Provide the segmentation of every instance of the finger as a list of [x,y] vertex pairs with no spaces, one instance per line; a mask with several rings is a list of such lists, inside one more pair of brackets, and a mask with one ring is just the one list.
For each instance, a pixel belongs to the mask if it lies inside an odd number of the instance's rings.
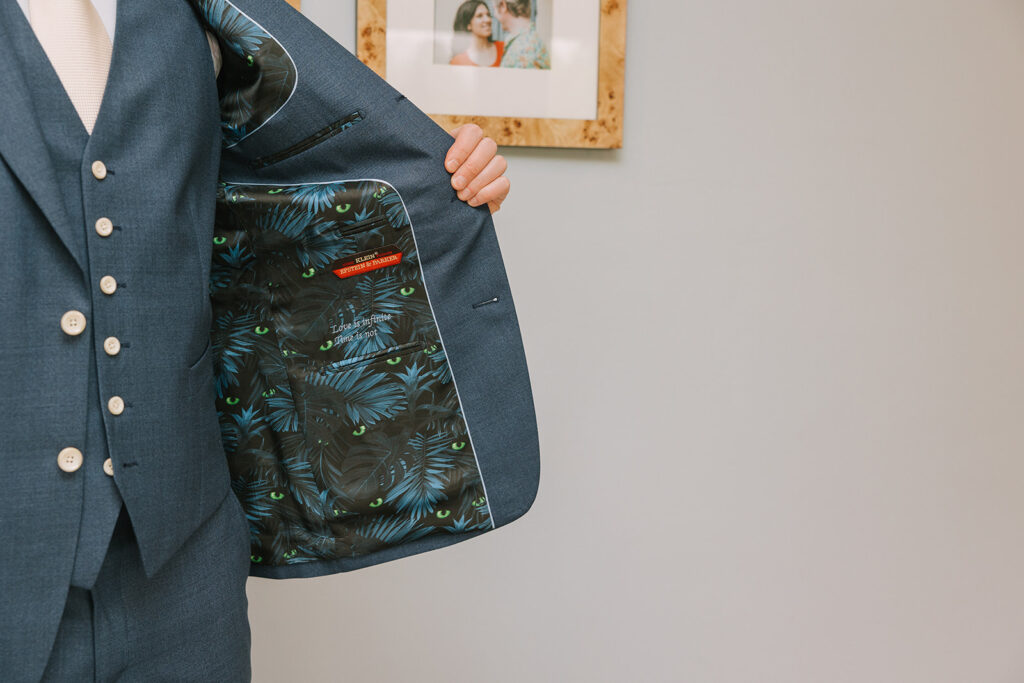
[[497,143],[489,137],[484,137],[457,170],[452,180],[452,185],[457,191],[467,187],[495,156],[497,152]]
[[476,195],[469,200],[469,205],[474,207],[487,203],[491,208],[492,213],[498,209],[501,204],[508,196],[510,188],[510,182],[506,176],[501,176],[486,186]]
[[456,171],[470,155],[480,141],[484,137],[482,129],[477,124],[466,124],[455,129],[452,133],[456,139],[446,154],[445,167],[450,173]]
[[499,154],[493,157],[475,178],[465,188],[458,192],[458,198],[462,200],[467,200],[473,197],[483,188],[504,173],[507,168],[507,162],[503,156]]

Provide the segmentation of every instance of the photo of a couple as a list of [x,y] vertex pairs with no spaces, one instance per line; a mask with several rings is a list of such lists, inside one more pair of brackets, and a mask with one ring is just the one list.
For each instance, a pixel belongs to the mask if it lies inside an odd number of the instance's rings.
[[436,40],[435,63],[462,66],[495,67],[550,70],[551,59],[548,47],[551,31],[551,0],[497,0],[492,3],[482,0],[466,0],[455,5],[459,0],[436,0],[435,23]]

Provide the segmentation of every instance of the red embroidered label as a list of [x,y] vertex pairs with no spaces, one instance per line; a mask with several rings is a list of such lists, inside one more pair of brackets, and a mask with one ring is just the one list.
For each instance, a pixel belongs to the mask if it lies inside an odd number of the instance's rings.
[[336,263],[332,265],[332,270],[337,277],[344,278],[399,264],[402,258],[402,253],[394,244],[383,247],[358,253]]

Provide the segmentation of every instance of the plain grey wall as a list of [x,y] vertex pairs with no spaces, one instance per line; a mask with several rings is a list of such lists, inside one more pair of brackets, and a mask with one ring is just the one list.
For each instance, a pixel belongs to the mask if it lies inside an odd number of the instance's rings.
[[[514,190],[496,221],[526,344],[542,435],[542,482],[535,508],[509,527],[446,550],[320,580],[249,581],[256,681],[574,681],[1018,683],[1024,679],[1024,233],[1024,5],[1017,0],[691,0],[630,3],[624,149],[619,151],[506,150]],[[350,48],[354,41],[354,1],[304,0],[306,13]]]

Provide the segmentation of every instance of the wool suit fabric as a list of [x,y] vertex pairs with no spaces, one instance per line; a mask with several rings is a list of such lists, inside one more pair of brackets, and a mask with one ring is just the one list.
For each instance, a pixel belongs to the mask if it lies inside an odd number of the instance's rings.
[[[0,616],[0,669],[8,680],[37,680],[46,667],[76,667],[72,634],[84,632],[91,608],[96,673],[146,681],[146,667],[100,616],[133,625],[135,643],[149,643],[147,609],[168,606],[152,638],[163,641],[192,627],[190,612],[203,606],[223,615],[219,642],[233,644],[218,662],[242,661],[249,645],[238,559],[243,544],[251,544],[249,575],[279,578],[318,576],[355,569],[458,543],[519,518],[533,503],[539,475],[536,423],[516,314],[489,213],[458,201],[441,162],[452,138],[282,0],[119,3],[110,75],[94,133],[87,138],[23,16],[10,0],[0,2],[0,38],[17,48],[14,67],[0,70],[0,204],[8,211],[0,230],[0,343],[6,381],[24,392],[0,394],[5,434],[0,450],[10,493],[0,503],[5,542],[19,551],[0,560],[0,583],[9,597]],[[235,460],[230,469],[221,436],[232,397],[213,381],[227,351],[211,342],[210,264],[216,255],[215,224],[235,196],[225,197],[224,186],[241,188],[269,206],[271,192],[297,192],[346,179],[379,179],[400,200],[405,226],[414,231],[416,263],[458,392],[458,413],[472,433],[439,455],[447,464],[463,446],[486,489],[487,528],[467,529],[447,509],[405,504],[385,488],[372,503],[334,512],[356,519],[349,527],[324,525],[303,490],[283,484],[269,496],[294,506],[285,510],[246,494],[266,482],[248,480]],[[213,29],[229,62],[262,69],[231,31],[244,22],[258,31],[254,46],[280,45],[290,64],[292,89],[277,101],[259,89],[273,84],[269,70],[242,84],[255,93],[257,119],[237,125],[239,93],[219,91],[203,27]],[[289,551],[259,565],[267,514],[283,516]],[[83,449],[85,463],[74,473],[58,469],[55,455],[68,445]],[[67,310],[81,311],[88,322],[84,334],[67,336],[58,323]],[[370,550],[346,553],[342,533],[375,541]],[[120,283],[114,295],[101,294],[96,282],[109,273]],[[113,416],[104,407],[112,394],[125,398],[125,412]],[[116,229],[106,238],[93,229],[98,217],[110,217]],[[107,335],[120,338],[122,351],[111,357],[101,347]],[[202,598],[182,588],[211,575]],[[298,543],[313,527],[320,533],[314,546]],[[98,475],[106,456],[113,461],[114,476]],[[358,110],[361,120],[350,128],[336,125]],[[110,597],[112,584],[124,584],[122,604]],[[102,180],[91,172],[96,159],[108,169]],[[407,533],[429,513],[432,525]],[[210,19],[230,12],[231,26]],[[442,504],[447,494],[427,491]],[[260,226],[242,226],[251,237]]]
[[[0,280],[5,296],[0,306],[5,381],[22,390],[1,400],[4,417],[1,450],[9,496],[0,510],[4,542],[20,554],[1,559],[0,673],[8,681],[39,681],[55,644],[66,602],[72,613],[84,590],[95,589],[95,616],[121,609],[119,619],[136,624],[131,639],[101,640],[112,633],[96,623],[98,671],[120,660],[103,657],[103,647],[123,648],[123,664],[171,644],[147,638],[160,619],[138,619],[146,605],[167,604],[161,619],[180,628],[203,603],[217,605],[234,617],[212,642],[247,642],[239,501],[230,492],[210,383],[208,272],[210,234],[219,151],[217,95],[209,46],[192,9],[186,3],[118,2],[117,34],[103,104],[92,135],[88,135],[19,7],[8,0],[0,3],[0,34],[14,61],[0,76],[3,97],[0,133],[0,202],[4,207]],[[66,310],[81,310],[88,322],[82,335],[67,336],[58,323]],[[73,473],[56,467],[56,453],[69,445],[81,450],[85,462]],[[221,575],[207,584],[220,598],[182,591],[185,585]],[[97,280],[108,273],[118,279],[118,290],[111,296],[100,292]],[[132,522],[111,542],[124,499]],[[106,399],[122,395],[127,408],[117,417],[106,411]],[[116,229],[104,238],[93,229],[99,217],[109,217]],[[118,337],[123,348],[110,357],[101,348],[107,336]],[[104,160],[109,174],[99,181],[90,169],[94,160]],[[117,583],[122,583],[124,604],[108,598]],[[102,471],[107,456],[115,462],[114,478]]]

